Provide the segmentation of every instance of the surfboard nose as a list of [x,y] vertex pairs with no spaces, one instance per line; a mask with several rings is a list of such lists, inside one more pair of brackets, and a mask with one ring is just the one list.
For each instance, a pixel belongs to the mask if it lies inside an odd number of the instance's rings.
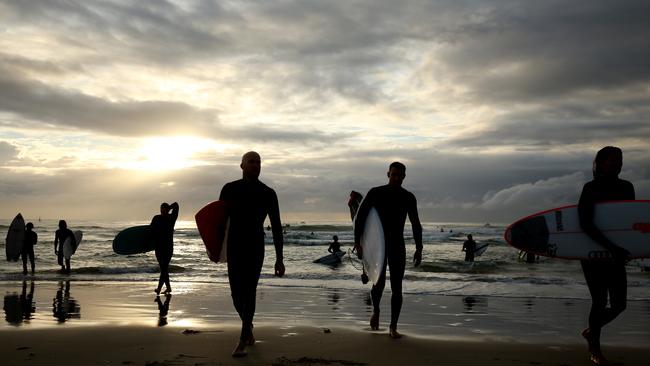
[[546,253],[549,239],[549,231],[544,217],[538,216],[514,224],[509,231],[510,243],[517,248],[528,251],[539,253]]

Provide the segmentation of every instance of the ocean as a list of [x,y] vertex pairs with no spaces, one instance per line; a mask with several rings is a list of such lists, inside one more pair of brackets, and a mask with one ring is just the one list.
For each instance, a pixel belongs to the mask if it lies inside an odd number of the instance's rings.
[[[415,294],[519,298],[590,299],[578,261],[555,259],[540,257],[538,263],[528,264],[520,260],[518,250],[507,245],[503,237],[504,225],[460,223],[423,223],[423,261],[421,266],[415,268],[410,262],[415,248],[409,225],[405,230],[408,262],[404,280],[404,294]],[[68,279],[75,281],[156,282],[158,277],[158,266],[153,253],[123,256],[112,252],[112,240],[119,231],[130,226],[149,224],[145,222],[68,221],[68,226],[73,230],[81,230],[84,234],[82,243],[72,259],[72,275],[60,274],[53,248],[54,233],[57,227],[57,220],[33,220],[40,242],[35,246],[36,274],[28,278],[37,281],[54,281]],[[312,263],[316,259],[326,254],[333,235],[337,235],[344,251],[350,250],[353,243],[352,224],[345,222],[291,222],[286,224],[284,255],[287,272],[284,278],[274,277],[274,248],[269,233],[266,240],[266,258],[262,272],[261,286],[290,288],[294,287],[322,289],[353,290],[364,288],[360,279],[361,263],[347,253],[339,265],[331,266]],[[174,243],[174,256],[171,263],[171,280],[191,283],[228,284],[226,265],[210,262],[193,221],[178,221],[175,228]],[[628,297],[630,301],[650,301],[650,260],[635,260],[628,264]],[[490,243],[489,249],[472,264],[464,262],[464,253],[460,250],[467,234],[471,234],[479,244]],[[23,281],[22,262],[0,262],[0,281]],[[7,232],[10,220],[3,220],[0,232]],[[0,248],[4,252],[4,241]]]

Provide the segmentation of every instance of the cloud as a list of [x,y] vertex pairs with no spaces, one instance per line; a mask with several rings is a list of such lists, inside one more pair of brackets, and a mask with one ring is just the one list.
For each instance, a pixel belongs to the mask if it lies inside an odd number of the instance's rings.
[[17,157],[19,151],[17,147],[9,143],[4,141],[0,141],[0,166],[9,161]]

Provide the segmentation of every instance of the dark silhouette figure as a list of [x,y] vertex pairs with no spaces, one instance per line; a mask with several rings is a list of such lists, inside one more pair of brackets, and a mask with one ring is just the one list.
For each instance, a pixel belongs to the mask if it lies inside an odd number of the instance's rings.
[[172,293],[169,275],[169,268],[173,253],[173,236],[175,223],[178,217],[179,211],[179,206],[176,201],[170,205],[165,202],[160,205],[160,214],[154,216],[150,224],[155,253],[160,269],[160,275],[158,285],[155,291],[156,295],[160,295],[164,283],[166,286],[165,293]]
[[167,317],[169,310],[170,302],[172,297],[172,293],[167,293],[164,295],[165,299],[164,303],[160,300],[160,296],[156,296],[155,301],[158,305],[159,313],[158,326],[164,326],[168,324]]
[[391,320],[389,334],[393,339],[402,337],[397,331],[397,325],[403,300],[402,293],[402,284],[406,263],[406,256],[404,236],[404,226],[407,215],[411,223],[416,247],[413,260],[415,267],[420,264],[422,256],[422,229],[417,210],[417,202],[415,196],[401,186],[406,174],[406,167],[401,163],[395,162],[390,165],[387,175],[389,180],[387,185],[372,188],[359,208],[355,223],[355,249],[359,255],[363,256],[360,242],[367,215],[371,207],[375,207],[382,223],[385,238],[386,252],[386,261],[377,283],[373,285],[371,292],[374,310],[370,320],[371,329],[378,330],[379,323],[380,302],[385,285],[386,273],[386,262],[390,268],[390,278],[392,294],[391,303]]
[[57,319],[59,323],[63,323],[70,319],[80,319],[80,306],[75,299],[70,296],[70,280],[65,281],[65,287],[63,281],[59,281],[59,288],[57,291],[56,296],[53,300],[53,316]]
[[467,239],[463,244],[462,251],[465,251],[465,261],[468,262],[473,262],[475,258],[476,244],[471,234],[469,234],[468,236],[467,234]]
[[[608,363],[601,351],[600,340],[601,328],[616,318],[626,307],[627,282],[625,264],[629,256],[629,252],[611,241],[601,232],[594,222],[595,204],[602,201],[621,200],[635,200],[635,192],[632,183],[618,178],[622,168],[623,155],[620,148],[608,146],[598,151],[593,164],[593,180],[584,185],[579,201],[578,208],[580,224],[585,233],[604,248],[610,252],[612,258],[601,260],[582,260],[581,263],[587,285],[591,294],[592,304],[589,316],[589,327],[583,331],[582,335],[588,342],[592,362],[596,364],[603,364]],[[609,295],[610,307],[606,307]]]
[[[67,238],[71,238],[72,243],[73,247],[76,246],[76,239],[72,231],[67,228],[67,224],[65,220],[59,220],[59,228],[55,234],[54,247],[55,255],[57,255],[57,261],[61,268],[61,272],[69,274],[71,269],[70,263],[70,259],[66,259],[64,257],[63,246]],[[65,266],[64,263],[64,259],[65,259]]]
[[329,244],[328,252],[333,253],[341,252],[341,246],[338,240],[338,236],[337,235],[333,235],[333,242]]
[[34,290],[34,282],[30,282],[30,290],[27,294],[27,282],[23,280],[22,287],[22,291],[21,295],[13,294],[9,294],[5,295],[4,302],[5,319],[9,323],[16,326],[20,326],[24,322],[29,322],[33,317],[32,315],[36,310],[35,304],[33,300]]
[[34,246],[38,242],[37,235],[33,230],[34,224],[30,222],[26,224],[25,236],[22,249],[21,254],[23,265],[23,275],[27,275],[27,262],[29,259],[31,266],[31,272],[33,276],[35,269]]
[[246,346],[255,345],[255,339],[253,333],[253,321],[256,303],[256,290],[261,271],[264,258],[264,221],[267,215],[270,220],[276,256],[275,269],[275,275],[280,277],[284,275],[285,269],[283,261],[283,239],[278,200],[275,191],[258,180],[261,169],[261,159],[258,153],[251,151],[243,155],[241,165],[243,179],[227,183],[221,190],[220,200],[225,201],[229,210],[230,224],[228,233],[227,252],[228,273],[232,297],[235,308],[242,322],[240,339],[232,354],[233,357],[241,357],[246,355]]

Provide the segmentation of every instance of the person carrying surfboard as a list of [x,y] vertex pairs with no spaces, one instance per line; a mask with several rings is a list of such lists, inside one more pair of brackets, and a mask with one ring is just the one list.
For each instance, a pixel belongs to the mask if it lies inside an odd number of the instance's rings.
[[70,262],[70,258],[65,258],[65,266],[64,263],[64,254],[63,247],[66,239],[70,238],[72,243],[73,247],[76,246],[76,239],[73,232],[67,228],[67,224],[65,220],[60,220],[58,225],[59,229],[55,232],[54,247],[54,251],[57,256],[57,262],[61,267],[61,271],[65,273],[69,274],[71,270]]
[[[579,199],[578,208],[580,226],[588,236],[610,252],[611,257],[606,259],[586,260],[581,261],[584,276],[592,298],[592,304],[589,316],[589,327],[581,333],[588,343],[591,361],[596,365],[609,364],[602,353],[600,342],[601,329],[626,309],[626,302],[627,282],[625,264],[630,254],[627,250],[608,239],[594,223],[595,204],[599,202],[621,200],[635,200],[634,186],[629,182],[618,178],[621,171],[623,158],[621,149],[617,147],[607,146],[598,151],[593,164],[593,180],[585,184]],[[609,295],[610,308],[606,306]]]
[[360,244],[367,215],[372,207],[376,208],[382,224],[385,240],[385,261],[379,278],[372,288],[371,293],[373,308],[373,313],[370,320],[370,328],[377,331],[379,324],[380,302],[385,285],[386,275],[386,263],[390,269],[390,278],[392,294],[391,303],[391,320],[389,330],[390,338],[400,338],[401,334],[397,332],[397,325],[403,301],[402,286],[406,263],[406,255],[404,235],[404,226],[407,215],[411,223],[416,249],[413,259],[414,265],[418,266],[421,262],[422,256],[422,228],[418,214],[416,197],[401,186],[406,176],[406,166],[399,162],[393,162],[389,167],[387,185],[372,188],[368,193],[359,208],[354,225],[355,249],[360,257],[364,256]]
[[24,239],[23,246],[21,250],[21,254],[23,265],[23,275],[27,275],[27,261],[29,260],[31,267],[31,272],[33,276],[35,270],[34,247],[37,243],[37,234],[33,230],[34,226],[32,222],[28,222],[25,227],[25,234]]
[[241,332],[239,341],[232,353],[233,358],[247,356],[246,347],[254,345],[253,324],[256,302],[256,290],[260,275],[264,258],[264,222],[267,215],[270,221],[276,257],[275,268],[275,275],[279,277],[284,276],[285,268],[283,261],[283,234],[278,201],[275,191],[263,183],[259,179],[261,168],[261,157],[257,152],[251,151],[244,154],[240,166],[243,175],[242,179],[227,183],[221,191],[219,200],[226,202],[230,216],[227,243],[227,256],[229,283],[234,306],[242,322]]
[[472,235],[468,233],[467,238],[467,239],[463,244],[463,246],[461,250],[466,252],[465,257],[465,261],[468,262],[473,262],[474,260],[476,248],[476,243],[473,239]]
[[163,284],[167,285],[164,294],[168,294],[172,292],[169,275],[169,267],[173,254],[173,236],[175,223],[178,217],[179,211],[179,204],[176,202],[170,204],[163,202],[160,207],[160,214],[153,217],[150,224],[153,243],[154,245],[155,255],[160,267],[160,273],[158,285],[155,291],[156,295],[160,295]]

